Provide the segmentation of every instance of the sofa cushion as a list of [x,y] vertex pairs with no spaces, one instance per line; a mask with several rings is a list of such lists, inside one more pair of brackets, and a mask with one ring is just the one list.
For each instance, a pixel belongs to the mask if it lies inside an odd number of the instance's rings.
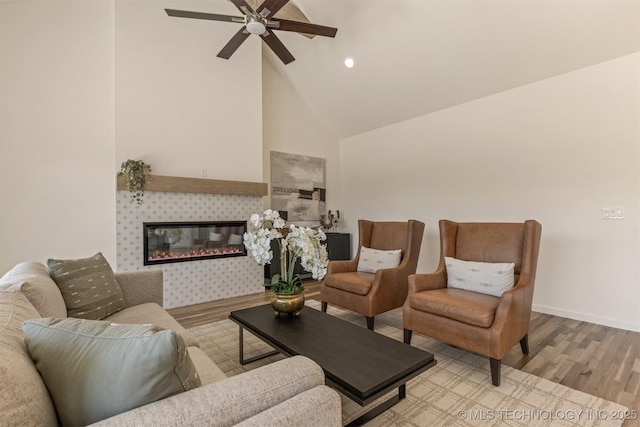
[[78,319],[58,319],[47,318],[30,320],[23,324],[26,346],[51,395],[62,425],[87,425],[142,405],[200,386],[200,380],[181,337],[174,332],[150,325],[120,325],[107,322]]
[[0,291],[0,425],[5,426],[13,425],[54,426],[58,423],[55,410],[46,387],[28,353],[24,343],[24,337],[21,325],[26,320],[39,317],[38,313],[22,292]]
[[68,316],[87,319],[100,320],[126,307],[125,301],[119,285],[108,262],[100,252],[89,258],[70,260],[61,260],[49,259],[47,263],[51,276],[60,289],[66,305]]
[[208,384],[227,378],[227,377],[224,373],[204,351],[197,347],[187,347],[188,352],[191,359],[200,378],[202,386]]
[[491,263],[471,261],[465,261],[450,257],[444,257],[447,274],[447,287],[466,290],[500,297],[506,291],[514,287],[514,263]]
[[23,262],[15,266],[0,279],[0,289],[13,290],[22,292],[36,309],[40,315],[35,317],[67,317],[67,310],[62,295],[56,284],[50,276],[47,267],[41,263],[37,262]]
[[357,271],[361,272],[374,273],[379,269],[395,268],[400,264],[402,249],[390,250],[382,250],[369,248],[362,246],[360,252],[357,268]]
[[153,303],[145,303],[126,308],[113,314],[105,319],[112,323],[125,324],[153,324],[162,328],[172,330],[182,337],[187,347],[194,346],[199,347],[199,342],[195,336],[181,325],[165,310],[157,304]]

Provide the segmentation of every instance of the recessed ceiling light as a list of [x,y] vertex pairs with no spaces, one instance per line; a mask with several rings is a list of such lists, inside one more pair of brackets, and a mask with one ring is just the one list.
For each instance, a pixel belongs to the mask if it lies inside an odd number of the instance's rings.
[[345,59],[344,63],[347,68],[353,68],[354,66],[354,60],[352,58],[349,58]]

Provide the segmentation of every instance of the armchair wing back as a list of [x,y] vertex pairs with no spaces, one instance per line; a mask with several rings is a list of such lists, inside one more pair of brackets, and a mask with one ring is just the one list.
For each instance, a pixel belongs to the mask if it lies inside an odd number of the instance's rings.
[[[403,222],[377,222],[359,219],[359,244],[354,259],[347,261],[330,261],[326,275],[321,285],[321,294],[322,308],[325,312],[329,303],[364,315],[367,320],[367,327],[373,331],[375,316],[403,305],[408,293],[408,276],[416,271],[424,230],[424,223],[414,220]],[[367,248],[383,250],[401,250],[401,258],[398,267],[381,269],[373,273],[357,271],[362,246]]]
[[[530,259],[534,247],[528,247],[526,255],[524,246],[526,223],[458,223],[452,221],[444,220],[440,222],[440,230],[443,238],[441,251],[447,256],[469,261],[476,261],[492,263],[505,262],[514,262],[515,268],[516,282],[522,268],[522,263],[525,259],[537,263],[537,252],[534,259]],[[528,265],[529,270],[535,272],[535,265]],[[533,222],[527,226],[533,231]],[[533,239],[529,239],[529,243],[533,243]]]
[[[447,220],[440,220],[440,232],[441,252],[439,264],[435,272],[428,274],[416,274],[409,277],[409,295],[403,307],[404,341],[410,344],[412,331],[423,334],[466,350],[482,354],[490,358],[493,385],[499,385],[501,359],[516,343],[520,342],[523,353],[528,354],[528,336],[534,287],[541,235],[541,224],[534,220],[528,220],[523,223],[459,223]],[[460,260],[490,263],[514,263],[514,286],[499,297],[461,289],[447,288],[448,278],[444,257],[452,257]]]

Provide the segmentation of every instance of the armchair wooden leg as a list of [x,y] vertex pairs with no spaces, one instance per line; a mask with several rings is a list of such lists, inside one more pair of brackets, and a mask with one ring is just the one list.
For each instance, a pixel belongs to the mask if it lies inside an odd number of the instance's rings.
[[372,331],[374,330],[374,317],[372,317],[366,316],[367,328]]
[[501,370],[501,360],[492,358],[490,358],[491,375],[492,379],[492,383],[495,387],[500,385]]
[[328,303],[324,301],[321,301],[321,308],[322,312],[326,313],[327,311]]
[[404,340],[403,340],[405,344],[409,344],[410,345],[412,337],[412,330],[406,329],[404,329]]
[[520,344],[521,348],[523,354],[528,355],[529,353],[529,347],[528,338],[528,334],[527,334],[520,340]]

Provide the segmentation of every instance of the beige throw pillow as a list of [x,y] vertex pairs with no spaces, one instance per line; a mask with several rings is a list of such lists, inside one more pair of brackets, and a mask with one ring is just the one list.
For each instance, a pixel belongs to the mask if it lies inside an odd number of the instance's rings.
[[67,316],[67,309],[61,293],[58,287],[52,278],[46,266],[38,262],[27,261],[17,264],[0,279],[0,289],[21,291],[36,309],[41,317],[58,317],[62,318]]
[[381,250],[369,248],[362,246],[360,250],[360,254],[357,269],[357,271],[362,272],[374,273],[379,269],[395,268],[400,264],[401,258],[401,249],[393,250]]
[[506,291],[514,287],[514,263],[490,263],[460,260],[455,258],[445,257],[445,263],[447,274],[447,287],[461,289],[500,297]]
[[40,375],[30,357],[24,342],[24,335],[21,327],[24,321],[39,317],[39,314],[22,292],[0,291],[0,426],[56,426],[58,422],[54,406],[46,387]]
[[63,426],[77,426],[90,424],[140,406],[200,386],[200,380],[181,337],[174,332],[150,325],[126,325],[80,319],[61,319],[45,318],[26,321],[22,326],[28,351],[42,377],[51,396]]
[[51,276],[58,286],[62,294],[67,310],[67,316],[95,320],[103,319],[116,312],[126,307],[121,289],[108,262],[100,252],[92,257],[73,260],[62,260],[48,259],[47,264]]

